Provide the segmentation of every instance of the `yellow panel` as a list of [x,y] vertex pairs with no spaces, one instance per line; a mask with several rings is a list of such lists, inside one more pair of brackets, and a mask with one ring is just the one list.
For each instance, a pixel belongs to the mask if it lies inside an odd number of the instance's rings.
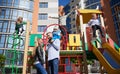
[[72,50],[76,49],[74,48],[76,47],[72,47]]
[[67,50],[69,50],[69,43],[67,43]]
[[69,46],[81,46],[80,41],[80,34],[69,34]]
[[88,23],[92,17],[92,15],[90,14],[82,14],[83,18],[83,23]]
[[67,50],[69,50],[69,46],[67,46]]
[[102,12],[100,10],[92,9],[78,9],[78,12],[82,14],[86,14],[91,13],[101,14]]
[[118,49],[119,51],[119,55],[120,53],[120,48]]

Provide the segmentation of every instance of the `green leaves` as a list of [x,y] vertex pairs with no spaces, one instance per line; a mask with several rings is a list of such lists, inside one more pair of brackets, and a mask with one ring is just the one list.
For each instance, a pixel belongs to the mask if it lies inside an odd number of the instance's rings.
[[5,65],[5,61],[6,57],[2,54],[0,54],[0,68],[3,68]]

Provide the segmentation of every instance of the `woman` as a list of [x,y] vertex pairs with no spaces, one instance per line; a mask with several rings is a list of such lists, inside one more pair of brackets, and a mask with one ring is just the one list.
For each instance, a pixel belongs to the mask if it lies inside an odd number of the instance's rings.
[[35,66],[37,70],[37,74],[47,74],[47,73],[44,67],[43,67],[45,64],[45,60],[44,56],[45,58],[45,53],[43,49],[43,44],[42,46],[43,42],[42,39],[37,39],[36,46],[33,53],[34,53],[34,58],[35,62],[34,60],[34,66]]

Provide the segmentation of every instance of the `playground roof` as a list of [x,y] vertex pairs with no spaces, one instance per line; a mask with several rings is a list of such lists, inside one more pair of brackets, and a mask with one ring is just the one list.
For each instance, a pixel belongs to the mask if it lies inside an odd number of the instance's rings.
[[101,14],[102,12],[102,11],[94,9],[78,9],[78,12],[84,14],[93,14],[91,13]]
[[[88,23],[88,22],[92,17],[92,15],[90,15],[95,13],[96,14],[102,14],[102,11],[94,9],[78,9],[78,11],[83,17],[83,23]],[[77,19],[78,24],[80,21],[78,16]]]

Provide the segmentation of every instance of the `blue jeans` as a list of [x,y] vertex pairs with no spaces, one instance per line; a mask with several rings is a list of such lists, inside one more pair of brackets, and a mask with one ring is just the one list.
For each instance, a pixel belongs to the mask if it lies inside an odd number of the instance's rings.
[[35,66],[37,70],[37,74],[47,74],[46,70],[45,69],[41,64],[42,63],[37,63],[39,64],[35,64]]
[[48,61],[49,66],[49,70],[50,74],[58,74],[58,67],[59,61],[57,57],[56,59],[55,59]]

